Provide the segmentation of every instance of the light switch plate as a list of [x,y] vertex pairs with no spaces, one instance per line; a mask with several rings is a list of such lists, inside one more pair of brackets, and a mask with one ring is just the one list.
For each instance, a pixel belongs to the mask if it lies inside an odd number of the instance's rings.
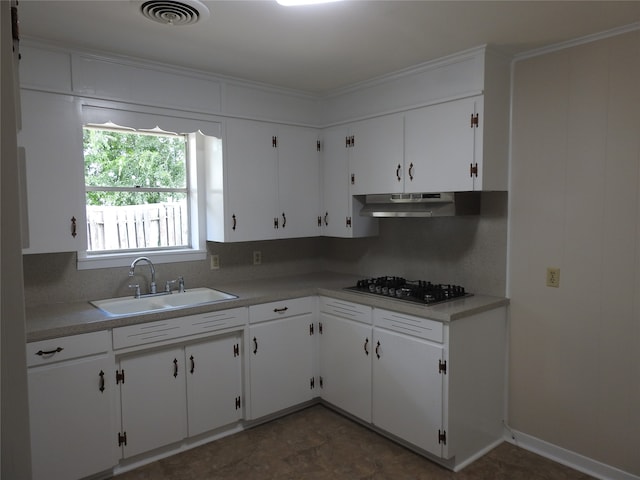
[[546,286],[551,287],[558,288],[560,284],[560,269],[555,267],[547,267],[546,276]]

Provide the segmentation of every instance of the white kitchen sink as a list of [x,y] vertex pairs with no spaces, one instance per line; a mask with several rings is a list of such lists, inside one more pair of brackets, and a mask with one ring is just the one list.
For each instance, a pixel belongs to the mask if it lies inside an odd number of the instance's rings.
[[128,297],[122,297],[92,301],[88,302],[106,313],[112,315],[128,315],[183,308],[204,304],[213,303],[238,298],[236,295],[231,294],[217,290],[202,287],[191,289],[181,293],[162,294],[154,296],[144,296],[140,298]]

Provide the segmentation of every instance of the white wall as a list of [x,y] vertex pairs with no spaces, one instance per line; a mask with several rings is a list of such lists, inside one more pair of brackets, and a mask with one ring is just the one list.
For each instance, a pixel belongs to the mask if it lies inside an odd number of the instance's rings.
[[[544,441],[640,476],[640,219],[640,32],[634,32],[518,61],[515,65],[514,84],[510,218],[510,242],[508,291],[511,298],[510,424],[513,428]],[[561,268],[559,288],[545,287],[545,270],[548,266]]]
[[0,477],[7,479],[31,479],[25,345],[25,324],[20,230],[18,183],[18,174],[15,99],[11,27],[10,2],[3,0],[0,4],[1,63],[0,104],[2,130],[0,134],[1,158],[0,165],[0,256],[1,271],[0,276],[0,339],[1,393],[0,397],[1,449],[1,460]]

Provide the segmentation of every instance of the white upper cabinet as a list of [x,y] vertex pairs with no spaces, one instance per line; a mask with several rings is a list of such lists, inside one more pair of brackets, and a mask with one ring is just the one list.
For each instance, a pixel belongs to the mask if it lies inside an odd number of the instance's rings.
[[[245,241],[271,239],[275,237],[274,220],[277,210],[277,150],[273,147],[274,131],[273,124],[234,119],[229,119],[226,124],[225,175],[224,193],[227,201],[225,224],[225,241]],[[206,219],[216,222],[222,219]],[[208,240],[219,240],[213,237]]]
[[405,119],[405,166],[407,174],[405,180],[405,192],[470,191],[482,189],[482,131],[483,121],[482,114],[483,98],[479,96],[430,106],[407,112]]
[[320,154],[319,137],[317,129],[291,126],[279,126],[277,134],[278,174],[278,209],[274,214],[279,215],[278,236],[285,238],[292,238],[318,236],[321,230],[319,223],[320,209]]
[[26,191],[23,195],[28,218],[28,239],[23,239],[24,253],[44,253],[82,250],[86,248],[86,215],[85,211],[82,125],[79,106],[72,96],[21,90],[22,110],[22,129],[18,137],[18,144],[24,147],[25,157]]
[[[319,235],[320,229],[318,224],[320,197],[318,135],[315,129],[236,119],[229,119],[226,124],[226,139],[225,160],[219,164],[209,165],[207,194],[209,202],[214,208],[209,208],[207,222],[208,240],[219,241],[246,241],[313,236]],[[225,209],[215,209],[221,201]],[[220,213],[213,213],[214,209]]]
[[327,129],[323,131],[322,151],[322,164],[323,206],[321,212],[322,235],[334,237],[358,237],[376,235],[378,231],[377,219],[359,216],[359,211],[362,205],[361,200],[357,197],[353,197],[350,193],[349,155],[350,131],[348,127],[341,126]]
[[370,193],[395,193],[402,192],[404,184],[403,153],[403,114],[394,114],[374,118],[357,122],[350,125],[350,134],[347,139],[349,154],[350,180],[350,194],[355,195],[362,195]]

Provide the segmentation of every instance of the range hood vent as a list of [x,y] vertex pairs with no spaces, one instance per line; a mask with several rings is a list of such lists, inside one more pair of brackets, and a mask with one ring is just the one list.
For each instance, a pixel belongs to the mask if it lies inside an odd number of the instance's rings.
[[381,217],[435,217],[469,215],[478,215],[480,211],[480,192],[447,192],[443,193],[422,193],[400,194],[378,194],[365,196],[365,204],[360,212],[360,216]]

